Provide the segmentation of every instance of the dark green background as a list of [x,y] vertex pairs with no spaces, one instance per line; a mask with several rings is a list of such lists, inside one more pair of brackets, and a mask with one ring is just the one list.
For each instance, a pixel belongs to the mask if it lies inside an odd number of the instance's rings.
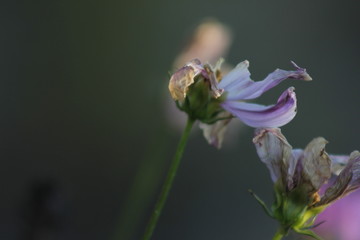
[[[235,64],[245,59],[251,62],[252,79],[260,80],[276,68],[291,69],[290,59],[307,69],[314,81],[309,83],[294,81],[287,81],[263,96],[258,102],[269,104],[274,102],[282,91],[290,86],[295,86],[298,98],[298,116],[282,130],[294,147],[304,147],[313,137],[323,136],[330,141],[327,150],[333,153],[347,153],[360,147],[359,105],[360,63],[359,4],[354,1],[295,1],[291,0],[275,1],[213,1],[156,1],[1,1],[0,6],[0,157],[1,161],[0,174],[1,195],[0,239],[100,239],[139,239],[147,220],[159,189],[153,187],[162,177],[176,147],[179,133],[170,128],[164,114],[168,73],[174,59],[182,48],[188,34],[204,17],[214,17],[231,27],[235,38],[226,61]],[[276,222],[267,217],[247,192],[250,187],[268,202],[272,202],[272,184],[266,168],[258,159],[251,141],[253,130],[245,126],[236,134],[235,143],[226,146],[220,151],[208,146],[198,130],[194,130],[169,198],[154,235],[154,240],[245,239],[270,239],[276,228]],[[136,201],[128,198],[135,180],[144,191],[134,192]],[[135,179],[137,171],[142,165],[143,176]],[[37,199],[45,199],[44,203],[38,204]],[[129,206],[135,206],[134,213]]]

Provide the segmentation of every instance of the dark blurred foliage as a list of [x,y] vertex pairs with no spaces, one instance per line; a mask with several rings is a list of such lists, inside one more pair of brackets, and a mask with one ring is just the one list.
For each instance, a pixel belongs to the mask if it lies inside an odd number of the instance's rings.
[[[307,69],[314,81],[309,83],[288,81],[260,98],[261,103],[273,103],[284,89],[291,85],[296,87],[299,104],[297,117],[282,130],[294,147],[303,147],[311,138],[322,135],[330,141],[328,151],[334,153],[346,153],[359,148],[359,117],[360,35],[358,29],[359,3],[355,1],[290,1],[240,0],[212,1],[141,1],[1,1],[0,6],[0,125],[1,193],[0,204],[0,239],[88,239],[139,239],[149,216],[162,179],[179,137],[179,132],[171,128],[164,115],[164,102],[168,97],[166,90],[169,71],[174,60],[184,46],[191,31],[206,17],[213,17],[226,24],[233,31],[234,41],[226,60],[233,65],[245,59],[249,60],[253,79],[260,80],[276,68],[291,69],[290,59]],[[272,202],[272,185],[267,170],[258,159],[251,141],[252,129],[243,127],[233,140],[237,143],[226,146],[220,151],[208,146],[198,130],[194,130],[169,198],[154,235],[154,239],[269,239],[278,225],[268,217],[246,191],[249,187],[268,202]]]

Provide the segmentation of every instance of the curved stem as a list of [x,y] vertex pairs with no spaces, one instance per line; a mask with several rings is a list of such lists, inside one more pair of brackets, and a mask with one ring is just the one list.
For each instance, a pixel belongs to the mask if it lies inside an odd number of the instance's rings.
[[191,130],[194,122],[194,120],[189,118],[186,125],[176,151],[174,158],[172,162],[160,194],[149,222],[146,229],[145,233],[142,240],[150,240],[153,232],[155,228],[164,205],[166,201],[174,179],[181,159]]
[[277,231],[272,239],[273,240],[281,240],[286,234],[285,229],[284,231],[283,227],[280,227]]

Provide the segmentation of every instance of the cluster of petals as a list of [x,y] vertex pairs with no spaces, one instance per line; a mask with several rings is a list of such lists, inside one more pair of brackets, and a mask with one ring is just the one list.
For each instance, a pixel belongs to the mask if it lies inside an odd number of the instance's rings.
[[[238,64],[235,68],[222,78],[219,78],[214,75],[219,71],[219,65],[213,68],[207,64],[203,64],[198,60],[192,60],[172,75],[169,84],[169,90],[174,100],[183,101],[186,97],[189,88],[194,82],[196,77],[200,76],[208,80],[214,97],[221,99],[221,106],[224,112],[219,113],[219,117],[228,116],[234,116],[240,119],[244,123],[249,126],[257,128],[262,127],[280,127],[288,123],[295,117],[297,108],[297,101],[293,86],[289,88],[282,93],[278,99],[276,104],[267,106],[246,102],[260,97],[265,92],[287,79],[295,79],[308,81],[312,80],[306,70],[297,66],[293,61],[292,64],[296,70],[289,71],[278,69],[271,73],[263,81],[254,81],[250,78],[249,65],[249,61],[246,60]],[[224,120],[213,124],[202,123],[200,127],[204,130],[204,134],[210,144],[220,147],[226,127],[230,120]]]
[[[297,188],[301,188],[308,197],[310,207],[314,207],[326,206],[360,187],[360,153],[357,151],[352,152],[349,157],[327,154],[325,150],[325,146],[327,142],[324,138],[320,137],[314,139],[303,149],[293,149],[284,136],[278,128],[270,129],[257,129],[253,140],[259,156],[261,160],[269,169],[272,180],[276,183],[280,181],[281,185],[284,186],[284,192],[290,192]],[[324,192],[320,197],[319,192],[320,188],[323,188],[332,175],[339,173],[334,182],[326,187]]]

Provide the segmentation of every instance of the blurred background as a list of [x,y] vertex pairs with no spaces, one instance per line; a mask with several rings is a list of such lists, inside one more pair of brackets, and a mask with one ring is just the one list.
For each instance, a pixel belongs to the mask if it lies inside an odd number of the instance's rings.
[[[0,125],[0,183],[1,187],[0,208],[0,239],[45,240],[49,239],[124,240],[140,239],[160,189],[159,188],[176,147],[183,123],[178,112],[174,110],[167,91],[169,73],[194,52],[206,59],[221,54],[230,68],[245,59],[249,60],[253,80],[260,80],[277,68],[292,70],[290,60],[307,69],[313,82],[286,81],[260,98],[258,103],[272,104],[286,87],[295,86],[298,98],[298,116],[282,129],[293,147],[304,147],[313,137],[323,136],[330,141],[327,152],[348,154],[355,149],[360,149],[359,135],[360,39],[358,10],[360,5],[357,1],[262,1],[258,0],[248,1],[163,1],[91,1],[1,1],[0,6]],[[222,149],[218,150],[208,145],[198,128],[194,128],[172,190],[154,234],[153,240],[246,239],[270,239],[277,228],[277,223],[266,215],[246,190],[252,189],[269,204],[272,203],[272,185],[267,169],[260,161],[252,144],[253,129],[244,126],[229,129]],[[198,26],[205,21],[215,21],[224,35],[209,38],[224,44],[210,56],[196,48]],[[356,240],[360,235],[346,239],[334,228],[325,229],[330,220],[322,225],[329,239]],[[360,205],[353,205],[352,212],[360,216]],[[294,235],[288,239],[302,239]]]

